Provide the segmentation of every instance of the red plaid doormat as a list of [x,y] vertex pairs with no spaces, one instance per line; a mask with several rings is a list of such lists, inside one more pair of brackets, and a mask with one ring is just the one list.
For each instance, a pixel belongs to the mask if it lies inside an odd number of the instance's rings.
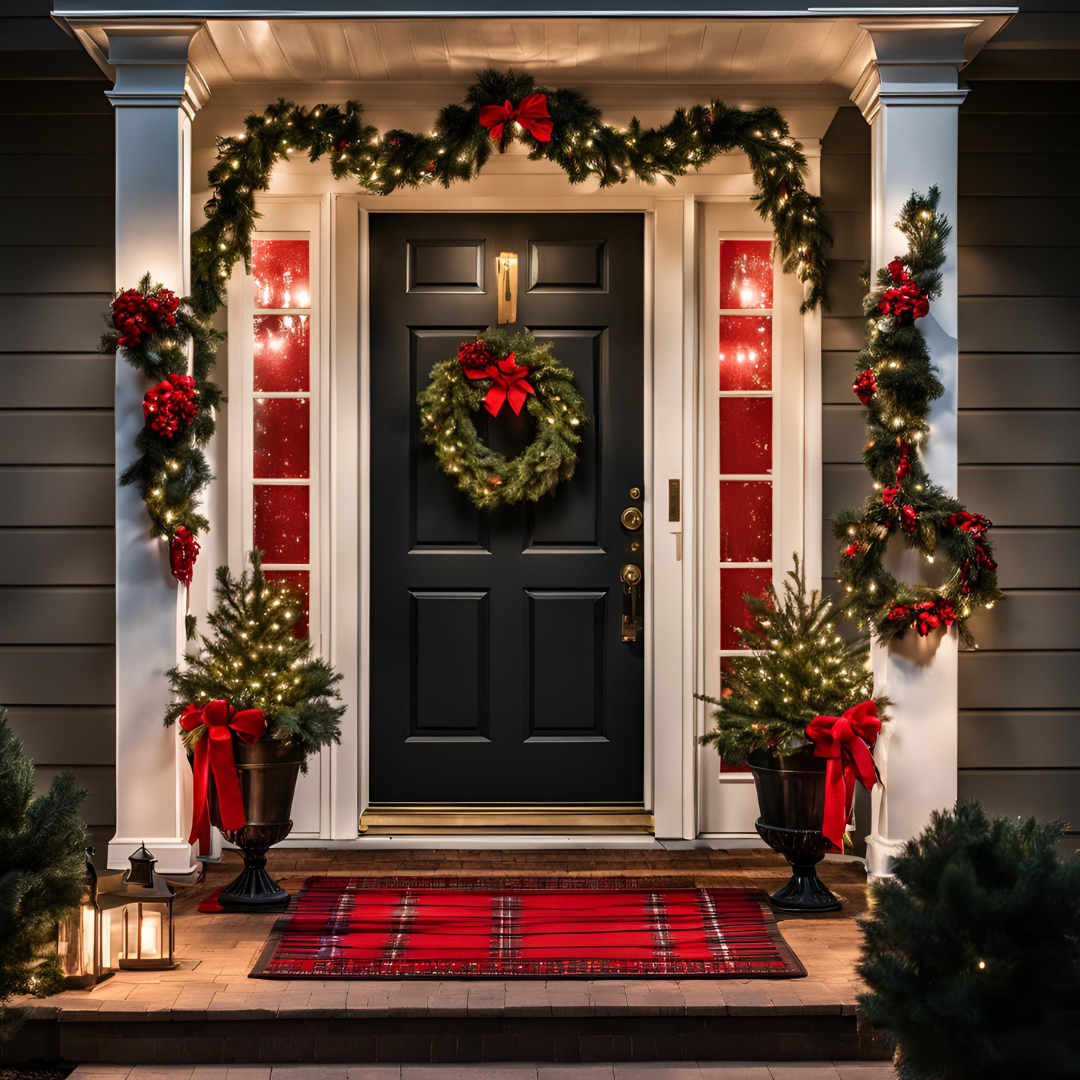
[[442,978],[765,977],[802,977],[807,973],[780,934],[763,891],[750,889],[716,889],[614,878],[485,879],[317,877],[308,880],[288,916],[280,920],[251,975],[266,978]]

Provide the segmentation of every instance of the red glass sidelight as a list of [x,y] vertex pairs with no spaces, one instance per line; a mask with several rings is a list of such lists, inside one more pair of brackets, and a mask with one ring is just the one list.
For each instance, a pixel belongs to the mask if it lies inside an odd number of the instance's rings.
[[310,461],[309,398],[255,398],[253,413],[253,474],[255,478],[304,479],[309,477]]
[[275,571],[269,570],[265,572],[266,580],[272,582],[286,582],[291,586],[292,590],[300,596],[302,603],[302,617],[294,624],[293,633],[298,638],[304,638],[308,636],[310,607],[309,599],[310,591],[310,575],[308,571],[300,570],[291,570]]
[[256,315],[253,320],[254,336],[254,370],[253,389],[257,392],[301,392],[310,390],[310,317],[306,315]]
[[773,305],[773,269],[772,246],[770,241],[729,240],[720,242],[720,309],[771,309]]
[[294,563],[304,564],[309,562],[310,508],[310,492],[307,486],[255,484],[254,489],[254,546],[263,551],[264,563]]
[[763,568],[728,568],[720,571],[720,648],[724,650],[743,650],[744,646],[736,631],[738,627],[749,629],[752,624],[743,595],[764,596],[766,587],[772,579],[772,570]]
[[772,386],[772,318],[768,316],[746,315],[725,315],[720,317],[719,338],[719,390],[724,391],[771,390]]
[[309,242],[305,240],[254,239],[252,243],[251,268],[255,283],[255,305],[257,309],[276,309],[307,308],[311,307],[309,260]]
[[720,562],[770,562],[772,558],[772,484],[768,481],[720,481]]
[[[721,691],[719,696],[721,700],[727,699],[730,692],[726,687],[727,680],[732,664],[732,657],[721,657],[720,662],[720,669]],[[719,773],[741,773],[748,772],[749,768],[744,762],[730,763],[721,757],[719,761]],[[710,720],[716,720],[712,716],[710,711]],[[713,705],[712,709],[717,708]]]
[[722,474],[767,474],[772,472],[772,400],[768,398],[742,398],[724,397],[719,400],[719,469]]

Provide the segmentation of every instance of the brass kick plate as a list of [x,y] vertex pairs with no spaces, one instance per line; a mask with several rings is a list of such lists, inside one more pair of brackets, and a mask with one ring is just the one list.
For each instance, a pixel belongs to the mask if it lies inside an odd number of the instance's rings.
[[475,831],[502,834],[540,833],[589,834],[619,833],[624,834],[651,834],[654,830],[653,814],[639,806],[614,805],[545,807],[524,805],[497,806],[443,805],[413,806],[375,805],[365,810],[360,817],[359,832],[365,835],[397,835],[450,834]]

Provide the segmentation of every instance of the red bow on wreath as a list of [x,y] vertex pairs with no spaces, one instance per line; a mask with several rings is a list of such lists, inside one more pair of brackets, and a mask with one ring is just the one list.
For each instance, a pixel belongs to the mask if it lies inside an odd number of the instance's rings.
[[530,366],[518,367],[512,351],[505,359],[498,360],[483,368],[463,365],[466,375],[471,379],[492,379],[492,385],[484,399],[484,405],[492,416],[497,416],[504,402],[508,401],[515,414],[519,415],[528,394],[534,393],[534,388],[525,379],[531,370]]
[[233,732],[245,743],[254,744],[265,734],[267,727],[263,710],[252,709],[235,712],[225,700],[213,700],[202,708],[188,704],[179,720],[184,731],[192,731],[205,724],[206,733],[194,745],[192,825],[188,843],[198,842],[200,854],[208,854],[210,841],[209,786],[212,773],[216,793],[222,829],[236,832],[245,826],[246,820],[232,742]]
[[481,107],[479,117],[481,125],[488,128],[493,141],[501,143],[505,124],[516,123],[531,134],[537,141],[546,142],[552,140],[553,124],[548,112],[546,94],[537,93],[526,96],[515,106],[507,99],[502,106],[486,105]]
[[871,700],[850,708],[840,717],[818,716],[806,727],[806,737],[815,743],[814,755],[826,759],[825,797],[822,833],[837,850],[842,852],[844,827],[850,819],[856,780],[870,791],[879,779],[871,752],[882,725],[877,716],[877,704]]

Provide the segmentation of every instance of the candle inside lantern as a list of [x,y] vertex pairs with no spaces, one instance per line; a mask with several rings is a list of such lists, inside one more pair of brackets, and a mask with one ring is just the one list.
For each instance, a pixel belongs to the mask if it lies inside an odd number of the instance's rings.
[[160,912],[143,908],[141,915],[140,938],[140,958],[157,958],[161,956],[161,939],[162,917]]

